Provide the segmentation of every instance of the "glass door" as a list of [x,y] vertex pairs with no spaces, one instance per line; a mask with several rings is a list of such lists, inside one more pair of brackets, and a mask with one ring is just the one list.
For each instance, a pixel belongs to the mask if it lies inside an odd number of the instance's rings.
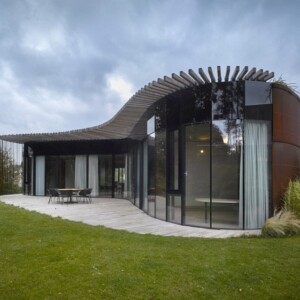
[[211,209],[210,194],[210,179],[211,175],[210,170],[211,155],[210,146],[210,123],[203,123],[201,124],[196,124],[185,126],[185,168],[184,172],[185,182],[185,210],[184,217],[186,225],[190,225],[204,227],[210,227],[210,213]]
[[112,197],[113,195],[113,189],[112,184],[113,180],[112,173],[112,155],[100,155],[98,161],[98,167],[99,177],[98,175],[99,181],[99,196],[102,197]]
[[114,197],[117,198],[124,198],[125,194],[125,186],[127,186],[126,178],[127,180],[126,171],[126,156],[125,154],[121,154],[119,155],[115,155],[114,164]]

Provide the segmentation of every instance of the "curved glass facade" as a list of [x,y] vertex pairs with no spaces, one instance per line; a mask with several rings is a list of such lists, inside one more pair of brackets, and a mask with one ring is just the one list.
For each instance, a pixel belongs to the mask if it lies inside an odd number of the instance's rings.
[[148,119],[148,136],[143,145],[144,184],[143,199],[142,207],[148,214],[160,219],[184,225],[213,228],[248,229],[260,228],[269,214],[270,158],[271,130],[270,120],[272,111],[270,89],[270,84],[258,82],[242,82],[212,83],[185,89],[168,96],[157,102],[149,111],[153,112]]

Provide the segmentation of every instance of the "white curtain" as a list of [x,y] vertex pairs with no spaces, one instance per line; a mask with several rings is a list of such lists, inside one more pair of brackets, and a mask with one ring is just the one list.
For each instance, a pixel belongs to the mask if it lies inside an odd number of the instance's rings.
[[98,155],[90,155],[89,158],[89,188],[92,188],[92,196],[98,196],[99,192],[99,184],[98,165]]
[[250,121],[245,121],[244,130],[244,143],[245,147],[244,172],[245,176],[244,181],[245,210],[245,229],[254,229],[261,228],[268,217],[269,194],[268,181],[268,123],[265,121],[248,120]]
[[45,156],[36,156],[35,161],[35,195],[40,196],[42,195],[43,197],[45,194]]
[[80,189],[86,188],[87,178],[87,162],[86,155],[76,155],[75,160],[75,187],[78,188],[82,188]]

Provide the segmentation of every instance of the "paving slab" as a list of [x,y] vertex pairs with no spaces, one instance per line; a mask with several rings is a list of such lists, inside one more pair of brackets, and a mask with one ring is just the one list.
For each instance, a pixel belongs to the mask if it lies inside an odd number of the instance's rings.
[[134,206],[130,201],[122,199],[102,198],[93,198],[91,204],[75,203],[70,204],[52,203],[48,204],[48,197],[19,195],[4,195],[0,196],[0,201],[9,204],[29,210],[49,215],[53,217],[60,217],[63,219],[80,222],[94,226],[100,225],[109,228],[120,230],[124,230],[141,234],[149,234],[165,236],[199,237],[206,238],[225,238],[252,235],[260,235],[262,230],[241,230],[207,229],[180,225],[167,222],[153,218],[148,215],[143,211]]

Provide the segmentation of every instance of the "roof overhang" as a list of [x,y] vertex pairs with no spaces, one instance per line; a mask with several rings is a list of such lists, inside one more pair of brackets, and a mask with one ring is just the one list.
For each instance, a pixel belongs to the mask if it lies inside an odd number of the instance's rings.
[[274,77],[275,73],[254,68],[250,69],[246,66],[242,69],[236,65],[231,75],[229,65],[223,78],[221,72],[221,67],[217,66],[216,77],[211,67],[208,68],[208,76],[201,67],[195,73],[191,68],[187,73],[180,71],[179,75],[173,73],[171,77],[165,76],[154,81],[143,87],[135,94],[128,101],[112,119],[100,125],[88,128],[63,132],[47,133],[4,135],[0,136],[1,140],[22,144],[32,142],[67,141],[90,140],[122,139],[127,138],[140,139],[144,138],[146,131],[143,120],[146,111],[157,101],[173,93],[190,87],[217,82],[240,81],[250,80],[251,81],[263,81],[265,82]]

